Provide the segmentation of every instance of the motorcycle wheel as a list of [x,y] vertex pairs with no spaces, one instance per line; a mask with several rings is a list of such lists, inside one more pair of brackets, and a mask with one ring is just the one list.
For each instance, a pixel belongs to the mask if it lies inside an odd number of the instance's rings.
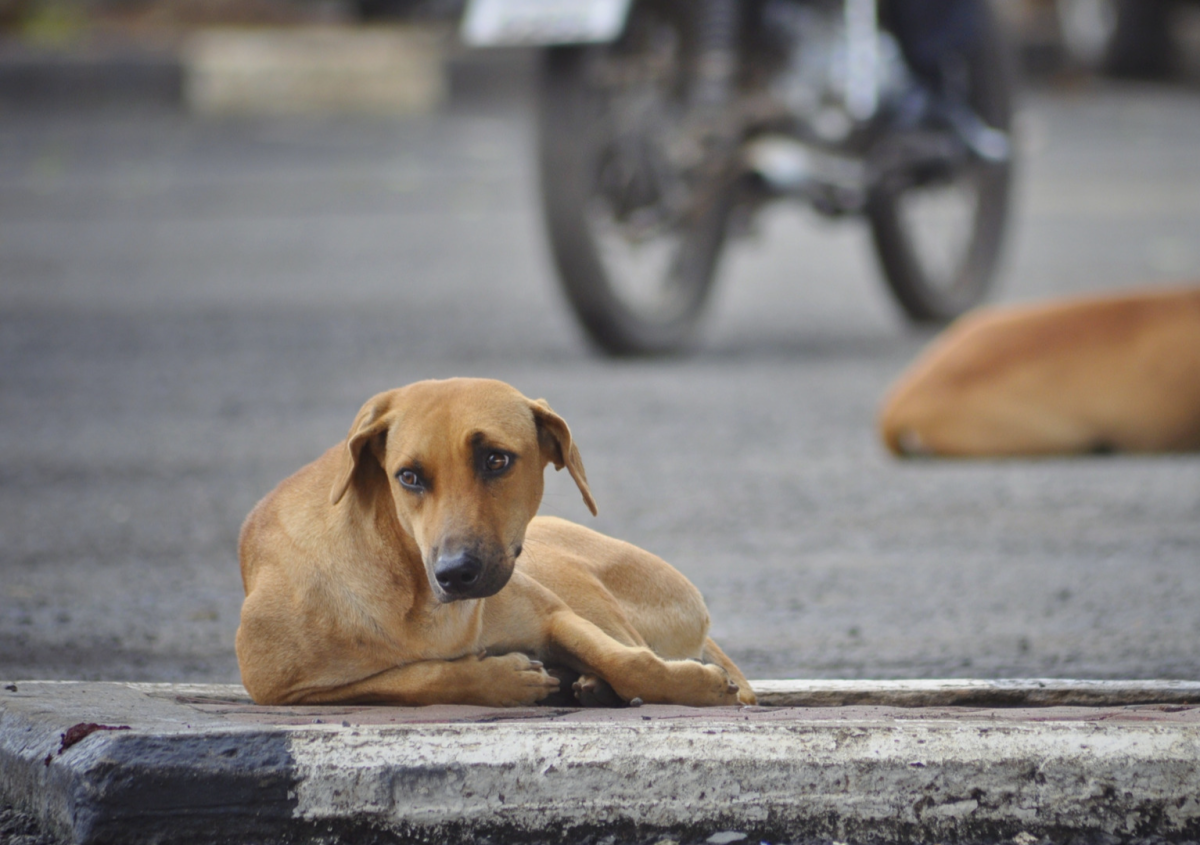
[[1115,0],[1116,14],[1114,32],[1105,57],[1104,70],[1112,76],[1142,79],[1167,79],[1176,71],[1177,49],[1172,30],[1172,19],[1176,4],[1166,0]]
[[[956,167],[948,178],[910,185],[883,184],[871,192],[866,209],[877,257],[892,294],[910,321],[917,323],[940,323],[952,320],[984,299],[992,284],[1007,222],[1012,172],[1011,156],[1006,162],[989,162],[974,158]],[[991,127],[1009,132],[1012,126],[1014,78],[998,20],[988,10],[979,46],[962,60],[962,83],[967,100],[976,114]]]
[[543,212],[560,283],[572,308],[591,340],[609,355],[649,355],[679,352],[688,346],[701,319],[724,241],[732,194],[724,179],[705,167],[705,152],[698,146],[688,109],[687,34],[682,3],[678,6],[636,4],[621,41],[612,45],[550,49],[544,57],[540,86],[539,157]]

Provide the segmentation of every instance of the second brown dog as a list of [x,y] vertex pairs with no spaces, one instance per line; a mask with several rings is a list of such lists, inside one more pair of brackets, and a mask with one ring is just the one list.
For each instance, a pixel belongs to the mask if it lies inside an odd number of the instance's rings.
[[1200,288],[1077,298],[1030,306],[982,309],[954,323],[900,379],[890,392],[880,416],[880,431],[887,446],[899,455],[990,456],[1046,455],[1108,451],[1150,452],[1200,450]]

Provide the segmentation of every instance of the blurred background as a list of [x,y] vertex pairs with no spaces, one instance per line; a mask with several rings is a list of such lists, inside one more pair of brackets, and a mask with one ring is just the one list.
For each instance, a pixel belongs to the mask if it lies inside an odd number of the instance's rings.
[[[670,359],[612,360],[596,354],[566,308],[549,256],[537,195],[533,88],[538,57],[529,50],[468,51],[454,39],[454,3],[362,0],[0,0],[0,677],[237,682],[233,644],[242,594],[235,544],[242,517],[275,483],[344,437],[358,407],[372,393],[421,378],[472,375],[500,378],[547,400],[573,426],[601,512],[593,521],[567,478],[550,478],[543,510],[587,523],[665,556],[703,589],[713,615],[713,634],[751,677],[1200,677],[1200,458],[1176,456],[961,463],[895,462],[876,439],[873,417],[885,388],[933,335],[908,326],[882,285],[863,225],[826,219],[797,204],[772,207],[727,251],[695,352]],[[1184,2],[999,2],[1022,69],[1015,199],[994,302],[1200,280],[1200,5]]]

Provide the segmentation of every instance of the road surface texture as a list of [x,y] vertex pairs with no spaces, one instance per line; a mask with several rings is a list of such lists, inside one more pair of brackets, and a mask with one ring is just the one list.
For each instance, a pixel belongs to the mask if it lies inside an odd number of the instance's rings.
[[[881,393],[930,337],[908,329],[882,289],[863,229],[780,206],[728,254],[698,352],[685,359],[612,363],[589,352],[555,287],[536,205],[529,109],[520,104],[396,120],[267,118],[201,122],[165,112],[6,116],[0,127],[0,678],[237,682],[233,642],[242,594],[234,545],[243,515],[278,481],[341,439],[367,396],[417,379],[458,375],[495,376],[551,403],[573,426],[601,513],[591,519],[565,473],[549,479],[543,511],[576,519],[660,553],[698,583],[711,607],[714,634],[751,678],[906,678],[953,677],[1200,678],[1200,458],[1175,456],[992,462],[898,462],[884,452],[872,428]],[[1011,301],[1200,278],[1200,95],[1182,88],[1094,86],[1029,94],[1021,124],[1025,157],[999,300]]]

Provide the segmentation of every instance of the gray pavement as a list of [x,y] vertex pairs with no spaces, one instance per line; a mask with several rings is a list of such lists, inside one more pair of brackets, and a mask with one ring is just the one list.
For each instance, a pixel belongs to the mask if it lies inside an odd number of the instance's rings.
[[[601,513],[592,521],[567,479],[550,479],[544,510],[586,522],[662,554],[700,585],[712,609],[715,635],[751,677],[883,678],[990,677],[1200,678],[1200,457],[1185,456],[967,463],[897,463],[884,453],[871,427],[881,392],[927,339],[906,329],[877,279],[864,232],[783,207],[766,216],[758,238],[736,245],[725,264],[701,350],[683,361],[610,363],[589,354],[555,290],[535,207],[528,114],[521,104],[397,120],[248,119],[201,123],[168,113],[12,116],[0,123],[0,678],[237,682],[232,646],[241,596],[234,544],[242,516],[273,484],[343,436],[360,403],[373,392],[417,379],[463,374],[500,377],[551,403],[575,429]],[[1031,94],[1022,125],[1027,157],[1000,299],[1014,300],[1200,277],[1200,99],[1193,90],[1106,86]]]

